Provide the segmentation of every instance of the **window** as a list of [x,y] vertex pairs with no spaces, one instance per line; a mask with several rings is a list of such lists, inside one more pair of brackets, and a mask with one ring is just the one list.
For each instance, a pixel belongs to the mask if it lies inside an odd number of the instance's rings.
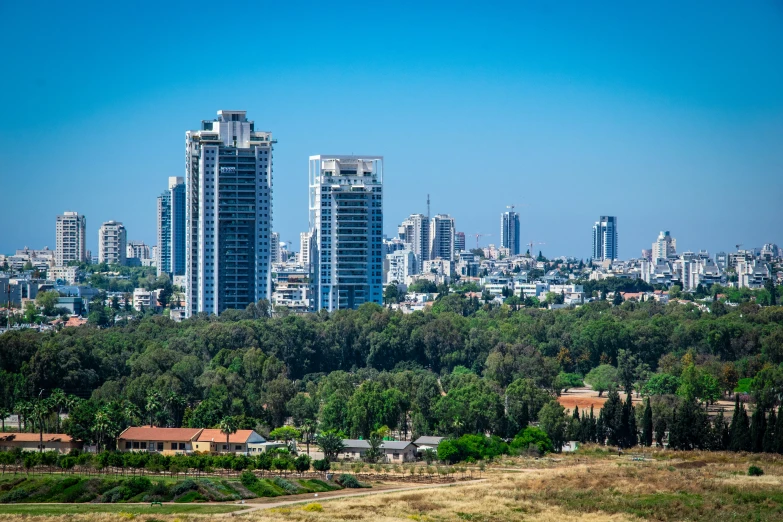
[[185,450],[186,448],[186,444],[184,443],[179,443],[179,449],[181,450]]
[[238,451],[242,449],[242,446],[240,445],[235,445],[235,450]]
[[147,448],[147,442],[140,442],[140,448],[146,450]]
[[171,443],[171,450],[177,450],[177,443]]
[[227,450],[227,445],[222,445],[222,450],[225,450],[223,451]]
[[133,444],[133,449],[139,449],[140,446],[138,441],[134,441]]
[[131,449],[132,447],[132,443],[130,441],[126,441],[125,444],[125,449]]

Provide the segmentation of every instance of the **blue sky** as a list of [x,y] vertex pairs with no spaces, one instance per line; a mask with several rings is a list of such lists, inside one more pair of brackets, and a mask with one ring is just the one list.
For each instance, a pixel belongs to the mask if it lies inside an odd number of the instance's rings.
[[521,213],[523,241],[545,242],[545,254],[589,257],[591,225],[602,214],[618,215],[620,256],[638,256],[664,228],[677,238],[679,249],[728,250],[737,242],[753,247],[771,241],[783,244],[783,5],[777,1],[676,3],[498,2],[407,3],[195,2],[2,2],[4,77],[0,84],[4,113],[0,134],[0,253],[24,247],[54,247],[55,215],[69,209],[87,215],[88,247],[96,250],[99,223],[111,219],[125,222],[129,238],[156,243],[155,197],[166,187],[168,176],[184,174],[184,133],[222,109],[245,109],[258,127],[276,134],[274,229],[298,247],[298,234],[307,228],[307,157],[312,154],[380,154],[385,156],[385,231],[391,236],[405,215],[426,211],[426,195],[430,193],[433,213],[451,213],[464,233],[491,233],[482,243],[499,242],[499,214],[513,202]]

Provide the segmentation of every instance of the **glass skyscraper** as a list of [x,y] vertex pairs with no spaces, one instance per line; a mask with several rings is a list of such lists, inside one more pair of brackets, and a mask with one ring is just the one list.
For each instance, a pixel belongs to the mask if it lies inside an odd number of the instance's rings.
[[168,189],[157,198],[158,220],[158,243],[156,263],[159,275],[163,273],[173,276],[185,275],[186,221],[185,217],[186,197],[184,177],[169,177]]

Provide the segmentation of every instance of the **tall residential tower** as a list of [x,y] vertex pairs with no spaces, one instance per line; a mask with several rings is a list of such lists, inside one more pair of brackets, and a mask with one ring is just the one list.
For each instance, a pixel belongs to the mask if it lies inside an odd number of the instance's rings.
[[75,212],[66,211],[63,215],[57,215],[56,222],[55,261],[55,265],[59,267],[67,266],[70,261],[84,262],[89,261],[86,255],[85,239],[86,227],[86,217]]
[[157,241],[156,262],[157,270],[159,275],[164,273],[170,276],[180,276],[185,274],[186,221],[185,217],[186,197],[184,177],[168,177],[168,189],[161,194],[157,199],[158,236]]
[[398,228],[398,233],[399,237],[404,243],[408,244],[410,249],[416,258],[417,267],[420,272],[423,266],[423,262],[430,259],[430,226],[428,217],[421,214],[412,214],[406,220],[402,222]]
[[246,119],[246,111],[220,110],[216,119],[202,121],[201,130],[186,131],[186,252],[187,316],[200,312],[219,314],[228,308],[243,309],[249,304],[270,297],[270,242],[272,218],[272,155],[274,142],[271,132],[256,131],[254,122]]
[[455,252],[455,235],[456,231],[454,218],[446,214],[438,214],[431,219],[430,230],[430,238],[431,242],[430,255],[430,259],[441,259],[453,261]]
[[501,213],[501,247],[507,248],[510,256],[519,255],[521,251],[520,236],[520,222],[519,213],[512,211],[511,211]]
[[601,216],[599,221],[594,224],[593,229],[593,237],[592,260],[599,261],[613,260],[618,258],[618,243],[617,220],[616,216]]
[[127,251],[127,234],[124,226],[121,222],[109,221],[104,223],[100,228],[98,242],[99,254],[98,259],[99,263],[116,264],[122,266],[126,265]]
[[383,244],[383,211],[382,206],[383,158],[378,156],[315,155],[309,159],[309,218],[312,250],[310,256],[315,310],[329,310],[356,308],[367,302],[382,303]]

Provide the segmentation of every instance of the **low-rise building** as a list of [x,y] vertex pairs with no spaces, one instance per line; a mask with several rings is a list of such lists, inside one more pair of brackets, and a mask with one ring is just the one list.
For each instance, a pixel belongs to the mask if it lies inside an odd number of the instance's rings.
[[253,430],[239,430],[228,437],[228,446],[226,442],[226,435],[218,429],[203,429],[194,444],[195,451],[206,452],[228,452],[251,456],[264,452],[266,440],[260,435]]
[[[416,446],[410,441],[383,441],[380,448],[383,462],[395,463],[410,462],[416,460]],[[342,441],[344,447],[338,457],[350,460],[359,460],[363,459],[366,453],[370,448],[369,441],[360,439],[347,439]]]
[[82,443],[73,439],[70,435],[59,433],[43,433],[43,435],[36,433],[8,433],[0,432],[0,451],[12,451],[18,449],[25,451],[55,451],[62,454],[69,453],[72,449],[82,449]]
[[125,452],[135,451],[156,452],[167,454],[188,453],[195,450],[194,444],[203,430],[199,428],[167,428],[147,426],[126,428],[117,438],[117,450]]
[[436,450],[441,441],[445,439],[445,437],[435,436],[421,436],[412,443],[416,446],[418,452],[420,453],[428,449]]
[[139,310],[143,309],[147,310],[151,308],[159,308],[158,299],[158,292],[154,290],[148,290],[141,288],[135,288],[133,294],[133,305],[134,309]]

